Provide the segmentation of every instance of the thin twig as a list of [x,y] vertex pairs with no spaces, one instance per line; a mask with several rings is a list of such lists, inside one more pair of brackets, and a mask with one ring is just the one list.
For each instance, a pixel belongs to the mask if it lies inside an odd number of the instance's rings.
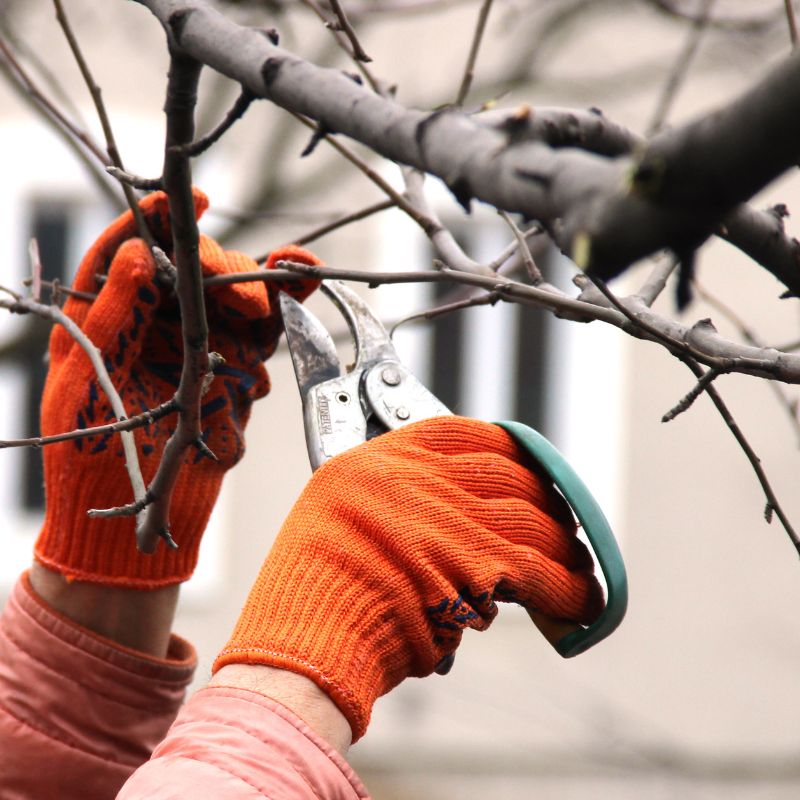
[[[422,228],[426,235],[430,235],[434,228],[437,230],[441,227],[432,222],[428,216],[421,214],[415,206],[374,170],[350,148],[328,134],[324,134],[322,138],[359,170],[391,199],[395,205],[403,211]],[[311,129],[316,131],[317,125],[299,114],[291,112],[296,119]]]
[[[105,105],[102,99],[102,93],[93,76],[83,55],[65,12],[61,0],[53,0],[57,18],[89,92],[98,115],[106,142],[106,150],[113,165],[124,171],[124,167]],[[122,182],[122,188],[127,204],[133,215],[139,234],[148,245],[152,246],[154,239],[131,186]]]
[[[61,285],[60,282],[53,282],[41,279],[40,286],[51,291],[74,297],[91,302],[97,298],[97,294],[72,289]],[[22,284],[28,287],[32,285],[32,279],[25,279]]]
[[[518,240],[515,238],[491,261],[486,266],[492,272],[499,272],[507,263],[519,250]],[[525,231],[520,231],[526,243],[527,250],[527,240],[532,237],[540,235],[545,231],[540,224],[536,223]]]
[[474,78],[476,61],[485,30],[486,24],[491,8],[493,0],[484,0],[479,13],[461,83],[455,102],[455,106],[461,107],[464,103]]
[[798,44],[798,32],[795,14],[793,9],[792,0],[784,0],[785,9],[790,36],[790,41],[794,49]]
[[433,308],[407,316],[396,322],[390,328],[389,334],[392,338],[400,326],[414,321],[429,320],[457,311],[473,307],[496,304],[499,300],[504,299],[496,290],[487,293],[446,304],[443,304]]
[[680,259],[674,257],[669,261],[662,259],[655,264],[645,283],[635,295],[647,306],[650,307],[664,290],[671,275],[680,264]]
[[26,103],[54,133],[72,153],[76,160],[86,171],[90,180],[101,194],[117,212],[121,213],[126,207],[123,197],[113,182],[108,181],[105,172],[98,164],[95,153],[86,146],[85,142],[78,138],[71,129],[65,126],[62,121],[50,112],[42,100],[42,93],[38,96],[30,91],[31,79],[27,76],[23,79],[19,73],[15,71],[0,51],[0,74],[18,94],[22,102]]
[[41,302],[42,278],[42,267],[38,242],[36,238],[32,238],[29,243],[29,259],[31,266],[31,277],[29,282],[31,287],[31,298],[37,303]]
[[157,191],[163,189],[163,182],[161,178],[146,178],[132,174],[116,166],[108,166],[105,171],[121,183],[143,191]]
[[[96,374],[99,385],[106,395],[117,420],[124,420],[128,419],[124,404],[107,372],[102,354],[75,322],[56,305],[45,305],[26,298],[20,298],[13,301],[0,300],[0,306],[14,312],[22,311],[32,313],[61,325],[84,351],[87,355]],[[122,431],[121,435],[126,467],[136,500],[145,496],[145,485],[141,472],[133,434],[128,431]],[[91,509],[88,515],[93,516]]]
[[[729,320],[736,328],[744,340],[753,346],[764,347],[765,345],[755,333],[734,310],[711,293],[695,280],[693,286],[697,296]],[[775,396],[780,406],[785,412],[800,444],[800,423],[797,412],[797,403],[787,396],[782,387],[773,381],[768,381],[767,384]],[[788,350],[792,348],[784,348]]]
[[710,18],[710,13],[715,0],[703,0],[700,10],[696,18],[692,20],[690,33],[675,63],[674,67],[662,91],[652,118],[647,130],[647,137],[652,136],[661,129],[678,92],[687,75],[691,64],[696,54]]
[[37,448],[60,442],[74,440],[94,436],[102,436],[113,433],[125,431],[132,431],[138,428],[146,426],[178,410],[177,402],[173,398],[159,406],[129,418],[103,425],[78,429],[58,434],[11,440],[0,440],[0,449],[29,446]]
[[66,132],[74,139],[78,141],[99,161],[106,167],[111,163],[109,157],[87,132],[83,130],[65,116],[43,93],[16,59],[0,36],[0,50],[14,77],[29,95],[35,99],[39,106],[47,116],[55,121],[62,130]]
[[329,18],[315,0],[301,0],[301,2],[317,16],[331,33],[339,46],[353,61],[354,65],[373,90],[378,93],[382,93],[382,89],[379,82],[371,72],[364,61],[357,58],[352,46],[348,46],[348,40],[346,36],[332,24]]
[[[754,471],[767,501],[765,513],[765,517],[769,523],[773,512],[777,515],[790,539],[800,555],[800,541],[773,491],[759,458],[755,453],[713,384],[709,377],[701,388],[708,394],[724,421],[744,452]],[[709,375],[716,377],[720,370],[713,369],[706,373],[696,359],[682,347],[672,351],[695,375],[700,383]],[[602,281],[595,280],[595,284],[620,312],[626,315],[633,324],[639,326],[644,324],[629,312],[625,307],[605,286]],[[660,334],[660,338],[669,341],[669,337]],[[652,332],[651,326],[647,326],[648,332]]]
[[477,262],[468,255],[452,233],[441,221],[429,202],[424,192],[425,175],[421,171],[408,167],[402,167],[401,172],[406,188],[404,195],[418,216],[418,222],[441,259],[449,268],[486,275],[491,274],[491,269]]
[[706,389],[709,384],[718,377],[720,373],[714,369],[708,369],[685,396],[669,411],[662,416],[662,422],[665,423],[671,421],[686,411],[692,406],[694,402]]
[[612,293],[601,279],[592,276],[590,280],[606,299],[631,322],[638,328],[647,333],[654,339],[661,342],[674,354],[680,357],[692,358],[713,368],[720,374],[732,371],[732,365],[729,359],[715,357],[699,351],[688,342],[674,337],[643,320],[635,314],[628,308]]
[[257,97],[244,86],[239,96],[220,124],[207,135],[183,148],[186,155],[194,158],[206,151],[228,131],[245,113],[254,100]]
[[396,207],[394,200],[390,198],[371,205],[364,208],[338,218],[326,224],[320,226],[294,239],[294,243],[298,245],[304,245],[316,240],[332,232],[353,222],[361,220],[373,215],[384,210]]
[[353,58],[364,63],[368,63],[373,60],[365,51],[360,42],[357,35],[350,22],[339,0],[327,0],[336,16],[341,30],[349,40],[353,51]]
[[543,278],[541,272],[535,262],[526,241],[525,236],[507,212],[499,209],[498,213],[511,230],[518,244],[518,251],[522,258],[527,273],[531,281],[532,285],[537,286],[542,282]]
[[[761,460],[752,448],[713,384],[708,384],[705,390],[748,459],[766,497],[765,516],[766,521],[770,523],[773,513],[777,515],[796,550],[800,555],[800,539],[788,519],[772,489],[771,485],[761,464]],[[703,370],[693,359],[682,359],[700,380],[703,375]]]

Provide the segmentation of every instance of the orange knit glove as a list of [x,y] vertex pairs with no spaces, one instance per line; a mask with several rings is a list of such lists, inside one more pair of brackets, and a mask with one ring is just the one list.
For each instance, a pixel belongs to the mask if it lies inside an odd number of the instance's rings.
[[[269,379],[262,362],[273,353],[282,329],[277,293],[282,288],[301,300],[316,288],[317,282],[297,280],[286,284],[242,283],[213,288],[206,292],[211,351],[219,352],[225,359],[202,402],[203,439],[219,459],[218,463],[196,450],[188,453],[176,485],[170,513],[177,551],[160,544],[153,556],[136,551],[134,518],[90,519],[87,509],[122,506],[134,500],[117,434],[99,435],[47,446],[44,450],[46,517],[34,553],[42,564],[73,579],[145,589],[188,580],[196,564],[199,544],[226,470],[240,459],[244,450],[243,433],[253,401],[269,392]],[[157,282],[155,261],[145,243],[138,237],[130,211],[116,220],[90,248],[79,268],[73,288],[85,292],[100,292],[95,302],[69,297],[63,308],[102,353],[110,376],[131,417],[172,399],[181,376],[182,349],[179,312],[175,295]],[[86,354],[64,329],[56,325],[50,338],[50,366],[42,402],[41,425],[42,435],[105,424],[115,419]],[[136,430],[134,435],[145,483],[153,478],[165,444],[178,422],[175,414]],[[222,250],[214,240],[201,236],[200,255],[204,276],[256,270],[258,265],[243,253]],[[147,197],[140,203],[161,248],[171,254],[167,196],[159,192]],[[285,257],[315,265],[321,262],[308,252],[292,246],[272,253],[267,269]],[[206,196],[195,190],[195,205],[198,218],[209,204]],[[101,290],[96,276],[108,276]]]
[[575,523],[565,501],[501,427],[461,417],[437,417],[382,435],[327,462],[313,476],[283,526],[251,592],[230,640],[215,662],[214,670],[231,663],[263,664],[294,671],[312,679],[331,697],[350,723],[355,741],[365,733],[374,701],[409,676],[424,677],[457,648],[464,628],[486,629],[497,613],[496,600],[515,602],[558,619],[588,624],[600,614],[604,603],[588,551],[576,537]]

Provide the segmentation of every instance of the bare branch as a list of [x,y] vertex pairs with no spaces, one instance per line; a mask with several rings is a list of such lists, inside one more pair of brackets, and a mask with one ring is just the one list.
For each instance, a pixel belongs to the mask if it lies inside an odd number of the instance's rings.
[[[54,294],[62,294],[71,296],[91,302],[96,299],[97,295],[90,293],[72,289],[64,286],[57,281],[40,280],[40,288],[44,288],[49,290]],[[32,286],[32,279],[24,279],[23,285],[28,286]]]
[[469,92],[474,77],[475,67],[479,50],[482,41],[493,0],[483,0],[478,16],[476,27],[471,42],[469,52],[465,66],[460,87],[454,104],[459,107],[463,105]]
[[368,56],[366,61],[358,57],[355,49],[338,25],[332,22],[315,0],[301,0],[301,2],[315,14],[332,34],[337,44],[350,59],[375,93],[382,94],[382,89],[379,82],[366,65],[371,60]]
[[361,62],[368,63],[372,61],[371,57],[366,53],[359,40],[339,0],[327,0],[336,16],[338,20],[339,29],[346,35],[352,47],[354,59]]
[[243,88],[233,105],[219,125],[207,135],[189,145],[184,147],[185,154],[191,157],[195,157],[206,151],[228,131],[246,112],[256,98],[248,89]]
[[29,259],[31,266],[31,274],[30,283],[32,300],[38,303],[41,302],[42,276],[42,267],[38,242],[36,238],[32,238],[29,243]]
[[[84,351],[90,360],[100,386],[108,399],[113,412],[119,421],[128,419],[124,404],[114,386],[105,366],[103,356],[75,322],[56,305],[45,305],[30,299],[19,297],[12,301],[0,299],[0,306],[14,312],[29,312],[61,325]],[[133,434],[126,430],[122,430],[121,435],[126,467],[136,501],[145,496],[145,486],[140,467]]]
[[554,150],[537,142],[512,143],[503,133],[483,127],[453,109],[428,113],[410,110],[363,88],[338,71],[319,68],[276,47],[265,38],[226,19],[200,0],[141,0],[165,23],[174,12],[184,13],[176,44],[184,51],[292,112],[313,118],[323,129],[350,135],[386,157],[440,176],[465,206],[474,198],[539,221],[563,220],[557,232],[558,245],[582,267],[604,278],[615,275],[637,260],[665,248],[685,253],[708,237],[737,206],[796,162],[800,127],[800,54],[793,54],[737,100],[691,124],[658,136],[640,156],[610,160],[571,149]]
[[[331,222],[314,229],[294,239],[294,243],[300,245],[304,245],[321,238],[331,232],[352,223],[366,218],[376,213],[395,207],[395,202],[391,198],[371,205],[341,217]],[[255,260],[265,260],[265,258]]]
[[[720,371],[715,368],[705,372],[693,355],[682,349],[672,350],[678,358],[685,363],[698,379],[698,386],[681,402],[690,405],[701,391],[705,391],[711,399],[729,429],[744,452],[754,471],[767,501],[765,515],[769,523],[773,512],[777,515],[799,555],[800,555],[800,540],[773,491],[759,458],[752,448],[716,389],[711,383]],[[631,313],[599,280],[595,283],[608,300],[635,325],[642,325],[642,320]],[[652,327],[646,324],[645,331],[652,333]]]
[[480,274],[490,274],[491,270],[475,261],[466,254],[453,235],[441,222],[425,196],[424,189],[425,174],[417,170],[405,167],[402,172],[406,187],[406,196],[417,216],[413,218],[420,224],[442,261],[450,268]]
[[121,211],[125,206],[123,200],[106,177],[104,172],[97,167],[97,161],[105,167],[109,162],[108,157],[87,132],[66,117],[38,86],[14,56],[10,49],[0,35],[0,70],[22,99],[32,107],[73,153],[87,171],[94,184],[115,208]]
[[795,15],[792,4],[792,0],[784,0],[785,9],[790,35],[790,40],[793,48],[797,47],[798,43],[798,33]]
[[388,334],[392,337],[400,326],[412,322],[424,320],[428,321],[440,316],[464,309],[486,305],[493,305],[502,299],[499,293],[493,291],[457,301],[440,305],[430,309],[407,316],[393,324]]
[[[278,262],[281,266],[294,273],[318,279],[334,278],[363,282],[371,287],[396,283],[452,281],[496,291],[504,298],[549,309],[562,318],[585,322],[599,320],[617,327],[638,338],[655,341],[684,354],[695,357],[699,362],[725,373],[732,372],[770,378],[788,383],[800,383],[800,357],[770,348],[758,348],[727,341],[716,332],[710,322],[702,320],[689,327],[655,313],[635,295],[616,301],[624,306],[626,314],[597,302],[571,298],[548,285],[536,287],[510,280],[500,275],[488,276],[448,269],[439,271],[377,272],[338,269],[328,266],[321,268],[293,262]],[[215,280],[214,283],[235,282],[224,276],[226,280]],[[250,273],[254,277],[260,277],[261,273]],[[246,276],[234,276],[239,280]]]
[[681,51],[677,57],[672,71],[663,89],[652,118],[647,128],[647,135],[650,136],[661,130],[676,96],[688,73],[690,67],[695,57],[704,34],[707,29],[711,13],[715,0],[703,0],[698,14],[692,21],[691,31]]
[[695,400],[704,392],[709,384],[718,377],[720,373],[713,369],[708,369],[702,376],[691,390],[680,400],[678,404],[669,411],[663,415],[661,421],[665,423],[671,421],[689,409],[693,405]]
[[[736,328],[745,341],[756,347],[764,347],[765,344],[734,310],[720,300],[701,285],[695,279],[693,287],[699,297],[730,321]],[[785,412],[800,444],[800,420],[797,413],[797,402],[788,397],[780,385],[768,380],[767,385],[776,397],[779,405]],[[786,347],[781,350],[789,350],[793,348]]]
[[635,294],[647,307],[651,306],[666,287],[667,281],[670,276],[679,265],[680,260],[674,257],[668,260],[661,260],[656,263],[648,278],[642,288]]
[[178,410],[177,402],[173,398],[159,406],[132,417],[103,425],[78,429],[64,433],[13,440],[0,440],[0,449],[29,446],[37,448],[60,442],[80,439],[92,436],[100,436],[123,431],[132,431],[140,427],[146,426]]
[[[708,383],[705,390],[736,440],[746,455],[766,497],[765,518],[769,523],[773,512],[777,515],[784,528],[798,553],[800,555],[800,538],[794,530],[789,520],[776,497],[759,458],[752,448],[714,386]],[[704,375],[702,369],[695,362],[687,362],[687,366],[692,370],[699,379]]]
[[199,237],[192,193],[190,160],[183,147],[194,140],[194,111],[201,65],[192,59],[172,52],[165,106],[167,122],[163,179],[169,202],[170,221],[177,274],[175,287],[181,314],[184,358],[180,381],[175,397],[181,410],[176,430],[167,442],[157,471],[148,488],[148,493],[152,501],[144,509],[137,528],[137,545],[140,551],[150,553],[154,551],[159,537],[174,545],[169,534],[169,510],[173,491],[186,449],[201,439],[200,404],[205,377],[211,369],[208,350],[208,331],[203,294],[202,274],[199,256]]
[[[429,237],[439,232],[441,225],[430,217],[422,212],[411,202],[393,187],[352,150],[329,134],[323,134],[321,137],[346,159],[358,169],[390,198],[395,206],[399,208],[418,224]],[[313,130],[317,128],[314,123],[297,114],[293,114],[300,122]]]
[[500,211],[499,213],[501,217],[511,229],[518,244],[518,251],[521,255],[528,275],[533,285],[536,286],[540,284],[543,279],[542,275],[533,258],[524,235],[516,224],[506,212]]
[[[106,143],[106,150],[113,165],[124,172],[124,166],[116,142],[111,124],[102,97],[101,89],[95,81],[72,30],[62,4],[61,0],[53,0],[57,18],[86,85],[89,91],[102,127]],[[128,207],[131,211],[140,235],[147,244],[152,246],[154,240],[131,186],[122,182],[122,187]]]
[[143,191],[157,191],[163,189],[163,183],[161,178],[144,178],[130,173],[116,166],[108,166],[105,171],[121,183]]

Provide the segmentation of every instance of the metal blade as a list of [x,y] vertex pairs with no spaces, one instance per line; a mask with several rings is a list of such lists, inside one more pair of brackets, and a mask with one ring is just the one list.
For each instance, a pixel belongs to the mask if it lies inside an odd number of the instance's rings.
[[288,294],[281,292],[279,298],[288,345],[301,397],[305,401],[310,391],[316,386],[324,382],[341,376],[342,370],[333,340],[327,331],[316,317]]
[[331,280],[322,283],[322,289],[333,301],[344,316],[355,342],[356,356],[355,371],[361,371],[377,361],[390,360],[400,360],[383,325],[360,296],[340,281]]

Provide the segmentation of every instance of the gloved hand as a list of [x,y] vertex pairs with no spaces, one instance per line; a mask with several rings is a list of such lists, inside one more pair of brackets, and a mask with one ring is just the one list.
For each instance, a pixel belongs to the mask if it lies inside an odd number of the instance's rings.
[[[175,488],[171,510],[171,533],[179,549],[159,546],[154,556],[136,551],[134,518],[90,519],[87,509],[122,506],[134,501],[118,434],[97,435],[47,446],[44,450],[46,518],[34,550],[37,561],[71,579],[143,589],[174,584],[190,578],[196,564],[199,544],[226,470],[233,466],[244,454],[244,432],[253,401],[267,394],[270,385],[263,361],[273,353],[282,329],[277,295],[281,288],[302,301],[317,285],[316,281],[300,280],[275,285],[253,282],[222,286],[206,291],[209,329],[209,350],[219,352],[225,359],[202,402],[203,439],[220,460],[216,462],[196,450],[188,452]],[[131,417],[171,399],[179,383],[182,356],[179,310],[174,294],[156,281],[156,265],[147,245],[138,237],[130,211],[109,226],[83,258],[73,285],[76,290],[100,293],[94,302],[70,297],[63,308],[102,353],[110,376]],[[61,326],[54,327],[50,341],[50,365],[41,409],[41,431],[45,435],[108,423],[115,418],[84,351]],[[165,444],[178,422],[173,414],[133,432],[145,483],[149,483],[156,471]],[[257,270],[256,262],[242,253],[222,250],[214,240],[201,235],[200,256],[204,276]],[[160,247],[169,255],[171,247],[167,197],[159,191],[140,202]],[[286,258],[319,265],[314,255],[295,246],[272,252],[267,268]],[[195,208],[198,218],[209,204],[205,195],[195,190]],[[108,276],[102,288],[96,276]]]
[[429,419],[385,434],[332,459],[317,470],[285,522],[252,590],[229,642],[214,664],[215,671],[228,664],[262,664],[297,672],[311,679],[329,695],[350,723],[354,742],[365,733],[374,701],[410,676],[425,676],[458,647],[464,628],[486,629],[497,613],[496,600],[515,602],[553,618],[589,624],[601,613],[604,602],[588,551],[576,536],[576,527],[566,503],[548,479],[534,472],[529,458],[500,427],[469,419],[449,416]]

